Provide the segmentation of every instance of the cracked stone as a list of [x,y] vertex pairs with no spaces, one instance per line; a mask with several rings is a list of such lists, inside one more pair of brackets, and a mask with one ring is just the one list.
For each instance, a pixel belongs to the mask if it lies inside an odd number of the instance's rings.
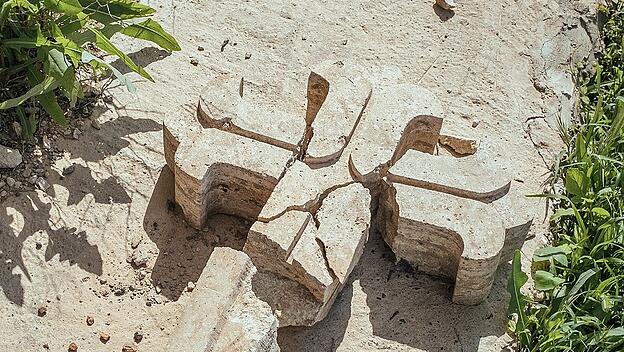
[[1,145],[0,146],[0,169],[5,168],[14,168],[20,165],[23,161],[21,153],[17,150]]

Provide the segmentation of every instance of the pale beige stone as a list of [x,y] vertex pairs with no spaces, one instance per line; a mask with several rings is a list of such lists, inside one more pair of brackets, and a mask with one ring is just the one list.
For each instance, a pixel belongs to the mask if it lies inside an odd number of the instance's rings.
[[223,75],[208,81],[208,85],[201,94],[197,110],[198,118],[204,127],[221,129],[289,150],[296,152],[306,130],[306,80],[300,75],[292,75],[270,76],[266,79],[245,77],[241,74],[232,74]]
[[188,304],[178,326],[171,339],[167,350],[174,351],[183,346],[186,352],[215,352],[224,351],[259,352],[278,352],[277,333],[278,322],[269,305],[256,297],[252,286],[256,269],[250,259],[244,253],[228,248],[215,248],[192,293]]
[[[321,90],[320,98],[310,99],[308,108],[310,128],[309,134],[311,139],[306,146],[305,162],[313,165],[332,163],[339,159],[345,147],[349,142],[362,114],[366,107],[372,92],[372,85],[369,72],[362,66],[351,62],[333,61],[326,61],[311,68],[312,72],[321,77],[316,79],[321,82],[315,85]],[[310,109],[311,101],[316,101],[317,107]],[[311,89],[309,84],[308,93],[309,98]]]
[[456,158],[449,155],[433,155],[413,150],[408,150],[405,155],[390,168],[388,175],[388,180],[413,186],[447,193],[462,197],[488,202],[501,198],[509,191],[511,181],[504,173],[494,168],[485,168],[475,156]]
[[373,178],[387,167],[397,161],[407,149],[416,149],[432,153],[438,139],[442,121],[435,116],[441,116],[443,112],[440,104],[434,94],[427,90],[416,85],[403,83],[389,84],[374,86],[370,100],[352,137],[346,151],[350,155],[353,172],[363,180]]
[[499,216],[492,207],[484,203],[443,193],[400,184],[389,184],[381,194],[379,213],[383,236],[396,255],[414,265],[417,270],[448,278],[454,281],[453,302],[470,305],[482,302],[489,293],[505,241],[503,225]]
[[476,153],[478,149],[479,145],[479,141],[475,139],[471,139],[459,136],[451,135],[441,134],[439,140],[440,145],[450,148],[453,152],[459,156],[463,156],[472,155]]
[[[313,311],[301,312],[301,306],[292,303],[287,307],[282,306],[280,310],[280,326],[297,325],[310,325],[324,318],[351,271],[359,259],[368,236],[368,230],[370,222],[370,194],[362,185],[354,183],[334,190],[325,197],[316,211],[312,212],[296,210],[290,210],[278,217],[267,222],[257,221],[250,230],[244,250],[252,259],[260,271],[273,273],[287,280],[293,281],[304,287],[314,298],[315,303],[304,305]],[[278,301],[269,302],[277,310]],[[278,282],[268,286],[286,285]],[[291,309],[295,309],[299,312],[295,315]]]
[[291,165],[288,168],[273,191],[259,215],[258,219],[262,221],[268,221],[277,217],[289,210],[316,211],[321,200],[336,188],[350,184],[355,182],[350,174],[346,158],[342,158],[337,162],[329,166],[318,168],[313,168],[302,162],[296,161]]
[[292,155],[289,151],[275,146],[213,128],[209,128],[190,134],[187,139],[181,142],[175,155],[175,201],[180,205],[189,224],[196,228],[202,228],[208,215],[218,213],[234,215],[251,220],[255,219],[272,192]]

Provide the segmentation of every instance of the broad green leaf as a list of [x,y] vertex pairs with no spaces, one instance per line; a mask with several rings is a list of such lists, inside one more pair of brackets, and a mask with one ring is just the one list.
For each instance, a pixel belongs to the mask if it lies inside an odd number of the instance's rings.
[[598,272],[594,269],[588,269],[580,275],[573,287],[572,287],[568,293],[568,296],[571,297],[576,294],[589,278],[590,278]]
[[572,208],[559,208],[551,217],[551,221],[555,221],[562,217],[567,216],[574,216],[575,214],[574,209]]
[[61,79],[65,73],[68,67],[68,64],[64,55],[62,52],[54,48],[48,50],[48,60],[46,61],[44,70],[50,75],[57,79]]
[[624,337],[624,327],[618,327],[611,329],[607,332],[606,337]]
[[555,276],[550,272],[538,270],[533,276],[535,284],[535,288],[538,290],[545,291],[551,290],[559,285],[566,280]]
[[140,3],[133,0],[109,0],[105,2],[94,0],[80,0],[81,4],[85,8],[84,12],[91,18],[103,24],[108,24],[124,20],[134,19],[147,17],[155,13],[155,10],[149,6]]
[[156,22],[151,19],[147,19],[146,21],[128,26],[122,29],[121,33],[130,37],[141,39],[153,42],[162,48],[169,51],[179,51],[181,49],[175,38],[169,34]]
[[571,253],[571,248],[567,245],[563,245],[555,247],[545,247],[537,249],[534,253],[533,260],[535,262],[549,261],[551,258],[556,261],[565,266],[569,265],[568,264],[567,255]]
[[1,103],[0,104],[0,110],[12,108],[22,104],[24,102],[31,98],[51,91],[56,88],[58,84],[52,76],[48,77],[40,83],[34,86],[23,95],[19,97],[7,100]]
[[517,314],[517,322],[515,325],[515,331],[521,343],[525,344],[528,342],[529,338],[525,331],[528,324],[526,313],[526,299],[519,289],[528,281],[528,276],[522,271],[521,264],[521,255],[519,250],[516,250],[512,262],[512,270],[508,280],[507,290],[511,294],[511,298],[508,309],[508,314]]
[[114,67],[104,61],[85,51],[82,56],[82,62],[86,63],[90,63],[93,61],[97,62],[110,69],[122,85],[126,86],[127,90],[132,93],[136,93],[136,88],[130,79]]
[[103,50],[112,55],[114,55],[120,58],[124,64],[128,66],[131,70],[139,74],[152,82],[154,82],[153,78],[141,67],[132,61],[132,59],[119,49],[105,36],[98,30],[92,27],[88,27],[90,31],[94,33],[96,37],[96,44],[99,49]]
[[[64,126],[67,122],[65,118],[64,113],[57,101],[54,92],[51,90],[38,95],[35,97],[44,109],[57,123]],[[56,81],[57,81],[54,77],[48,76],[44,79],[42,74],[37,71],[33,68],[28,69],[28,78],[31,84],[40,82],[44,82],[48,79],[51,78]]]
[[610,218],[611,216],[611,214],[605,209],[601,207],[593,207],[591,211],[592,213],[601,218]]
[[75,15],[79,13],[83,10],[82,6],[78,0],[44,0],[44,3],[47,8],[55,12],[64,14]]
[[565,181],[565,186],[567,191],[573,195],[580,196],[582,197],[586,195],[588,189],[588,185],[589,181],[585,175],[579,170],[575,168],[569,168],[566,174]]

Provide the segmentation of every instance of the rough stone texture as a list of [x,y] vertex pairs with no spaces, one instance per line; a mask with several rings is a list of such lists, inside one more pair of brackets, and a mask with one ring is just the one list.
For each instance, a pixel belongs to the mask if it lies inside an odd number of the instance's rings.
[[0,146],[0,168],[14,168],[22,163],[22,155],[18,150],[14,149],[1,145]]
[[435,156],[410,149],[389,171],[387,178],[389,183],[382,188],[379,204],[379,221],[383,237],[398,257],[407,261],[421,271],[451,279],[454,283],[453,302],[470,305],[481,303],[489,294],[496,270],[501,262],[508,258],[513,251],[521,246],[526,239],[532,223],[533,210],[517,190],[517,186],[510,192],[512,182],[507,179],[504,173],[480,163],[476,155],[462,158],[441,155]]
[[277,320],[268,305],[256,297],[252,289],[252,283],[256,270],[251,261],[245,254],[230,248],[215,248],[193,291],[190,300],[178,326],[172,337],[168,350],[179,350],[182,345],[184,351],[195,352],[243,351],[248,352],[279,352],[277,341]]
[[[387,74],[394,78],[382,81],[379,85],[374,87],[370,100],[347,149],[351,157],[352,170],[360,180],[373,181],[383,172],[383,167],[394,163],[407,149],[415,148],[425,151],[432,152],[437,142],[442,120],[428,116],[442,116],[442,108],[436,97],[429,91],[416,85],[406,83],[402,81],[396,82],[401,76],[400,72],[389,71],[394,75]],[[431,134],[424,133],[423,124],[427,124]],[[414,135],[413,131],[422,132]]]
[[198,107],[198,118],[204,127],[221,129],[295,152],[306,128],[305,109],[305,82],[299,74],[292,78],[285,76],[280,76],[271,81],[264,79],[255,80],[239,74],[226,74],[207,82],[207,86],[201,95]]
[[[325,197],[318,209],[311,212],[291,210],[278,217],[267,222],[257,221],[251,228],[244,250],[252,259],[259,270],[270,272],[299,284],[310,292],[316,302],[310,305],[313,310],[295,305],[290,307],[294,312],[285,307],[277,308],[281,301],[266,295],[271,305],[282,312],[280,316],[280,326],[297,325],[312,325],[326,316],[333,302],[359,258],[368,236],[370,217],[369,205],[370,201],[369,191],[359,184],[351,184],[347,186],[336,188]],[[264,285],[274,289],[276,285]]]

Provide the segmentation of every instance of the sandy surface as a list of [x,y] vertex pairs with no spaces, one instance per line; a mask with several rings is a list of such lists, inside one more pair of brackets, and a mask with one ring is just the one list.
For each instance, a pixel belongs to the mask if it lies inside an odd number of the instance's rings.
[[[396,65],[413,82],[419,83],[437,94],[445,108],[445,125],[481,140],[483,161],[498,164],[525,186],[526,193],[538,193],[548,164],[561,146],[556,130],[558,117],[570,116],[573,93],[568,70],[570,55],[586,52],[588,38],[578,14],[587,12],[586,1],[460,1],[453,16],[432,6],[433,1],[199,1],[151,0],[165,28],[175,34],[184,50],[170,55],[153,47],[120,41],[135,60],[146,66],[157,82],[152,84],[132,74],[139,94],[128,94],[123,87],[112,87],[116,100],[98,112],[101,130],[86,127],[81,140],[59,140],[55,143],[68,152],[53,168],[49,194],[33,192],[10,198],[0,205],[0,316],[0,350],[43,351],[46,343],[52,351],[65,351],[70,342],[77,342],[80,351],[120,351],[123,345],[133,344],[141,351],[162,351],[190,294],[185,289],[188,282],[197,280],[214,246],[241,247],[249,224],[223,216],[212,218],[207,229],[199,232],[187,227],[171,203],[171,173],[163,165],[161,123],[191,111],[205,82],[221,73],[240,71],[269,75],[303,68],[325,59],[356,60],[374,70],[384,65]],[[376,233],[372,235],[364,255],[327,319],[313,327],[280,329],[279,341],[283,351],[499,351],[512,340],[505,334],[506,282],[509,266],[501,267],[489,300],[476,307],[461,307],[450,302],[451,285],[395,265],[391,252]],[[535,239],[524,245],[525,263],[534,249],[543,242],[543,212],[534,228]],[[136,268],[127,262],[137,247],[150,256],[146,268]],[[60,170],[76,162],[76,172],[62,179]],[[133,334],[140,330],[145,334],[141,343],[133,343]],[[99,341],[100,331],[112,335],[107,345]],[[47,315],[39,317],[36,310],[46,305]],[[87,314],[95,319],[91,327],[85,323]],[[220,50],[225,39],[230,43]],[[181,352],[186,342],[179,341]]]

